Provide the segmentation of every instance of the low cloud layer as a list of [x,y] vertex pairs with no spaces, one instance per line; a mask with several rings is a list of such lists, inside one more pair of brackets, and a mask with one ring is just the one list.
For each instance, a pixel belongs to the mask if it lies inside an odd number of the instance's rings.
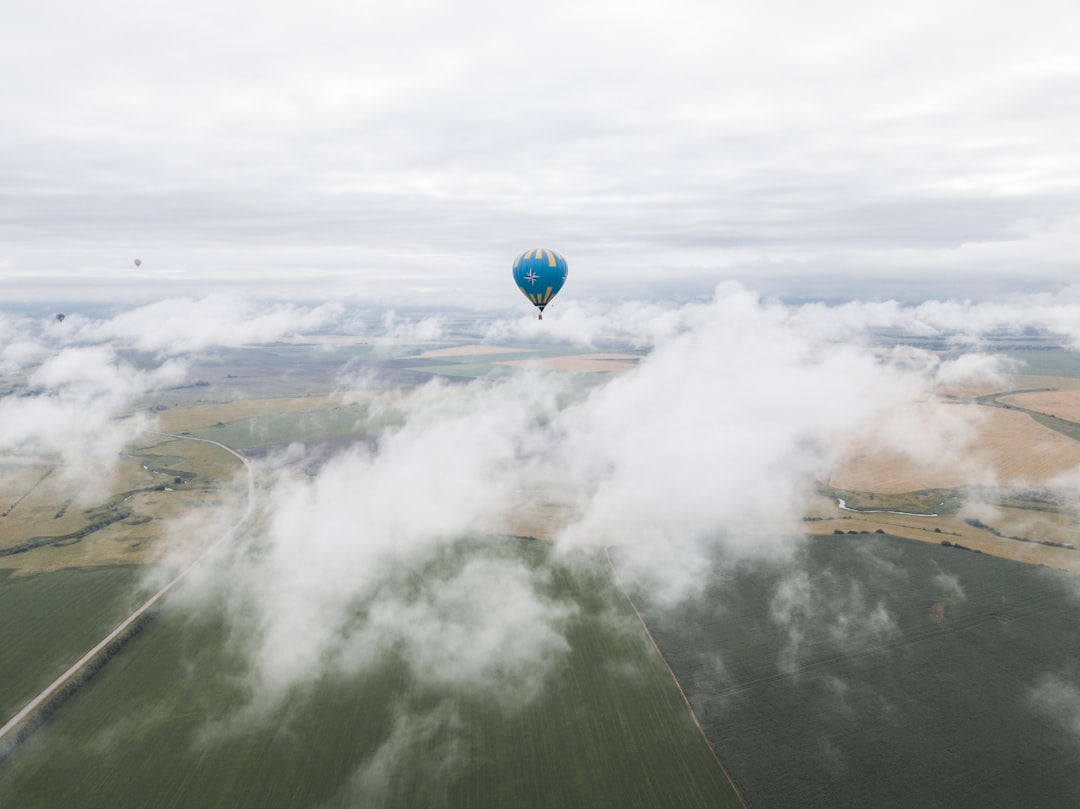
[[[670,604],[701,591],[717,551],[729,558],[786,558],[797,545],[805,498],[854,438],[873,429],[892,436],[898,451],[912,432],[956,440],[965,408],[909,410],[939,379],[942,363],[928,352],[905,355],[900,362],[865,344],[827,339],[809,314],[770,302],[740,287],[726,286],[710,302],[674,309],[634,305],[607,312],[607,335],[627,334],[635,323],[649,350],[634,371],[589,390],[573,375],[540,373],[451,385],[435,382],[398,396],[378,398],[371,411],[378,423],[391,424],[373,444],[341,452],[311,477],[282,472],[260,495],[263,528],[191,592],[230,591],[235,634],[252,665],[252,704],[271,704],[329,672],[357,672],[394,650],[421,682],[465,689],[509,678],[526,698],[568,651],[563,636],[569,607],[547,597],[543,575],[511,560],[452,562],[459,538],[513,523],[514,510],[543,499],[565,507],[553,541],[560,560],[570,563],[578,551],[616,544],[625,580]],[[853,613],[867,613],[867,626],[837,627],[837,633],[889,631],[889,617],[851,593]],[[959,451],[955,445],[915,444],[923,462]],[[567,339],[576,322],[551,319],[551,337]],[[997,373],[993,364],[971,363],[964,374]],[[525,324],[495,323],[491,333],[508,334]]]
[[80,500],[86,501],[105,493],[121,452],[135,436],[150,426],[150,418],[140,413],[120,418],[143,393],[166,385],[178,383],[185,375],[185,366],[172,360],[150,371],[141,371],[118,359],[111,349],[103,347],[66,348],[47,359],[27,376],[25,391],[9,394],[0,399],[0,455],[21,456],[33,460],[55,461],[60,472],[59,480],[79,481]]
[[299,307],[284,303],[250,301],[237,296],[213,295],[198,299],[186,298],[165,300],[128,311],[106,320],[86,320],[78,317],[68,324],[73,342],[113,343],[168,356],[180,355],[217,346],[236,346],[271,342],[300,334],[329,329],[341,319],[342,306],[330,303],[314,307]]
[[[982,334],[1040,326],[1068,334],[1065,314],[1080,307],[1064,297],[1017,301],[1011,308],[940,302],[914,307],[885,304],[784,306],[736,285],[723,285],[710,301],[681,306],[630,303],[594,309],[567,307],[541,324],[549,342],[632,345],[643,352],[636,369],[593,387],[574,375],[532,372],[462,384],[435,383],[371,400],[372,423],[387,425],[371,442],[345,449],[308,475],[288,464],[259,481],[257,529],[191,578],[185,602],[223,604],[237,647],[250,665],[249,709],[257,712],[327,675],[356,673],[391,655],[405,661],[412,676],[431,687],[468,690],[500,684],[519,703],[534,695],[569,650],[565,636],[574,608],[550,596],[548,574],[509,555],[470,555],[460,550],[460,539],[514,523],[515,511],[539,500],[563,506],[553,545],[561,563],[615,544],[626,580],[671,604],[701,592],[714,558],[790,558],[799,541],[805,498],[856,440],[873,433],[893,451],[914,454],[923,463],[943,462],[965,451],[975,408],[932,405],[928,393],[936,384],[1000,381],[1003,366],[977,351]],[[44,322],[10,317],[0,321],[12,350],[7,367],[22,368],[26,389],[3,397],[2,449],[29,447],[98,459],[117,452],[146,422],[121,418],[137,395],[182,377],[184,360],[215,344],[234,345],[330,328],[348,332],[351,316],[339,306],[257,305],[214,298],[143,307],[106,320],[76,320],[64,337]],[[928,351],[877,347],[869,330],[882,327],[936,336],[977,350],[946,362]],[[793,627],[816,616],[814,602],[796,576],[775,597],[777,620]],[[848,610],[864,622],[835,628],[839,635],[889,635],[890,617],[853,589]],[[444,333],[444,323],[397,314],[363,328],[423,339]],[[540,323],[526,318],[486,325],[489,341],[537,335]],[[117,358],[113,344],[155,353],[150,370],[137,370]]]

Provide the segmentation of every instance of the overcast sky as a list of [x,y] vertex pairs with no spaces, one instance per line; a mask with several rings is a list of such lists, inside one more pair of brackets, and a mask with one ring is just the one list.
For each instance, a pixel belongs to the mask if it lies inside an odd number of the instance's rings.
[[915,0],[905,3],[679,0],[513,3],[482,0],[376,2],[204,0],[168,5],[122,0],[8,0],[0,12],[0,294],[7,300],[64,293],[149,298],[231,282],[286,295],[340,295],[426,303],[518,304],[508,269],[515,255],[530,246],[549,245],[568,257],[571,274],[563,297],[694,296],[729,278],[784,298],[986,297],[1014,291],[1058,291],[1080,271],[1080,6],[1073,0]]

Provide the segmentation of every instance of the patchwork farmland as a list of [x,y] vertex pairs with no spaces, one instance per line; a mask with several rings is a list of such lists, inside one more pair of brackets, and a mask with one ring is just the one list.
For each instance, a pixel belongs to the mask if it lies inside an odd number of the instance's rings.
[[[487,536],[452,546],[463,558],[510,559],[548,577],[546,595],[574,616],[564,629],[571,651],[534,697],[508,708],[504,697],[419,683],[402,660],[390,656],[356,674],[322,675],[270,710],[252,714],[250,672],[220,604],[170,603],[0,764],[0,805],[304,807],[371,806],[853,807],[1066,805],[1080,791],[1069,692],[1058,689],[1080,666],[1076,579],[1075,514],[1049,484],[1077,459],[1067,426],[1032,417],[1068,421],[1080,400],[1075,378],[1046,376],[1005,397],[992,390],[946,392],[938,407],[977,409],[983,462],[1001,483],[1023,481],[1030,490],[986,489],[994,515],[974,521],[962,511],[974,491],[962,470],[921,467],[868,449],[846,458],[810,503],[800,557],[783,565],[718,561],[705,597],[671,609],[630,592],[664,658],[658,657],[615,575],[600,551],[571,563],[542,541],[567,521],[572,505],[554,494],[522,493],[515,523],[486,525]],[[8,716],[130,610],[147,563],[205,537],[165,525],[202,526],[208,513],[235,511],[241,497],[236,460],[200,443],[149,433],[126,452],[110,491],[98,504],[81,503],[45,460],[9,463],[0,478],[6,509],[0,552],[0,707]],[[224,442],[275,468],[290,443],[337,450],[394,428],[395,385],[437,375],[453,385],[472,377],[501,378],[518,362],[538,371],[598,371],[577,382],[581,395],[637,362],[633,355],[572,356],[517,347],[498,352],[419,346],[379,362],[384,375],[367,388],[297,394],[322,373],[376,354],[373,346],[339,348],[312,371],[305,346],[276,346],[266,364],[239,351],[202,370],[209,382],[150,401],[162,430]],[[227,401],[235,379],[268,397]],[[709,743],[689,715],[678,686],[685,692]]]

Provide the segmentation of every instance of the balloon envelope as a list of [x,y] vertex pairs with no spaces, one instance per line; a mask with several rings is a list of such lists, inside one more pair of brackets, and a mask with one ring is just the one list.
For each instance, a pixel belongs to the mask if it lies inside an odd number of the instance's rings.
[[141,266],[141,262],[142,263],[140,259],[137,258],[133,260],[136,267],[137,267]]
[[564,285],[568,272],[567,261],[560,255],[548,248],[529,249],[516,259],[513,266],[513,275],[515,282],[526,297],[543,312],[545,307]]
[[60,322],[63,322],[65,318],[65,314],[61,313],[60,313],[56,315],[56,320]]

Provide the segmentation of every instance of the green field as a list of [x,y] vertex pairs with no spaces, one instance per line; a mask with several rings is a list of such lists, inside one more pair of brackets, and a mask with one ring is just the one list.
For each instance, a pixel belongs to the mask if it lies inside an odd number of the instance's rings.
[[1080,583],[1074,577],[954,548],[865,534],[809,540],[800,558],[785,566],[732,566],[702,599],[669,613],[643,604],[652,631],[690,696],[714,746],[751,807],[806,809],[810,807],[938,807],[942,809],[1075,806],[1080,795],[1080,731],[1039,703],[1036,691],[1050,678],[1080,685],[1076,678],[1080,656]]
[[133,607],[138,568],[129,566],[78,568],[28,576],[13,576],[9,570],[0,570],[0,726],[125,618]]
[[526,540],[497,540],[461,546],[460,554],[508,556],[534,566],[552,565],[548,597],[577,607],[566,633],[572,650],[535,700],[508,711],[499,695],[418,685],[401,660],[387,659],[363,674],[327,676],[259,723],[227,735],[207,736],[208,727],[243,701],[242,662],[230,650],[220,615],[169,608],[119,653],[0,769],[0,804],[9,809],[36,807],[305,807],[648,807],[736,807],[740,804],[692,722],[670,676],[650,645],[601,557],[574,569],[550,562],[548,545]]
[[193,436],[213,440],[238,450],[305,440],[362,434],[373,427],[366,404],[344,405],[330,409],[301,412],[273,413],[235,420],[209,429],[192,432]]
[[1021,364],[1018,373],[1033,375],[1075,377],[1080,376],[1080,353],[1065,349],[1049,347],[1051,348],[1010,350],[1006,349],[1003,353],[1011,359]]

